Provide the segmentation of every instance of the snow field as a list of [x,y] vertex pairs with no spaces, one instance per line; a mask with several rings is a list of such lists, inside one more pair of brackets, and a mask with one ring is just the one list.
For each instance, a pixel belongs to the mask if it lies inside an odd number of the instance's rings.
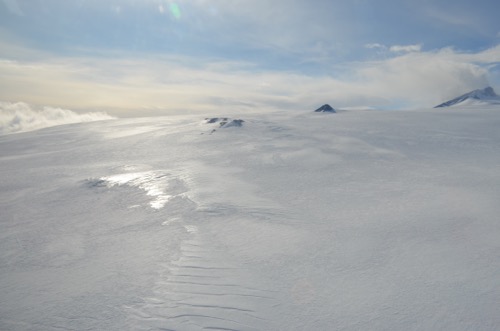
[[236,114],[243,119],[242,126],[224,127],[191,115],[160,118],[126,119],[67,125],[0,137],[1,202],[0,235],[0,330],[52,330],[62,328],[80,330],[337,330],[497,330],[500,324],[497,309],[500,297],[499,266],[500,130],[500,111],[493,107],[408,111],[348,111],[335,114],[301,113],[270,113]]

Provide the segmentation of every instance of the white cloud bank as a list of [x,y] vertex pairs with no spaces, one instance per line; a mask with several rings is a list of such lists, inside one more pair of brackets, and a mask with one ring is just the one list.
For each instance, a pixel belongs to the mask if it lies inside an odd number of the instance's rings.
[[421,52],[408,52],[383,60],[368,62],[358,65],[355,71],[356,81],[361,89],[360,93],[367,95],[378,95],[386,100],[399,100],[405,107],[429,107],[475,89],[482,88],[490,85],[491,75],[489,71],[489,65],[500,62],[500,47],[498,46],[481,52],[475,53],[462,53],[450,48],[446,48],[435,51]]
[[[102,57],[72,58],[40,56],[38,61],[23,59],[14,60],[0,59],[0,72],[3,76],[0,85],[0,100],[20,100],[33,104],[48,104],[80,111],[101,109],[120,116],[143,116],[176,112],[224,112],[235,109],[244,110],[254,108],[312,110],[324,103],[331,103],[334,107],[369,108],[415,108],[432,107],[451,98],[477,88],[483,88],[499,80],[498,72],[492,69],[500,63],[500,45],[478,52],[463,52],[450,48],[422,52],[419,45],[400,46],[391,52],[389,47],[378,44],[364,45],[374,50],[377,60],[325,65],[323,74],[311,74],[295,71],[266,70],[254,63],[182,56],[167,56],[145,57],[123,54],[113,57],[112,53]],[[384,52],[378,52],[384,46]]]
[[102,112],[95,112],[80,114],[74,112],[66,109],[47,107],[37,109],[25,103],[20,103],[0,102],[0,135],[35,130],[47,127],[73,123],[97,121],[101,120],[111,119],[114,118]]

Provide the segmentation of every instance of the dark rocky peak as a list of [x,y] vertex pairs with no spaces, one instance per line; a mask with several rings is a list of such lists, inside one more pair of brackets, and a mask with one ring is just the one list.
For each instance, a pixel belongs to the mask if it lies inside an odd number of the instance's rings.
[[324,104],[324,105],[315,110],[315,112],[323,112],[336,113],[335,109],[328,104]]

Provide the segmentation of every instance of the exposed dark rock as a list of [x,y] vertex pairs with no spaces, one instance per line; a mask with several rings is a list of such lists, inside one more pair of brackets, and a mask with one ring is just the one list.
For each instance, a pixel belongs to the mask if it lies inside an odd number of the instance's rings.
[[328,104],[325,104],[319,108],[314,111],[316,112],[323,112],[336,113],[335,109]]
[[[241,119],[237,119],[221,118],[216,117],[212,118],[205,118],[206,123],[209,124],[219,124],[218,128],[240,127],[242,127],[245,121]],[[213,128],[210,134],[214,133],[217,130]]]

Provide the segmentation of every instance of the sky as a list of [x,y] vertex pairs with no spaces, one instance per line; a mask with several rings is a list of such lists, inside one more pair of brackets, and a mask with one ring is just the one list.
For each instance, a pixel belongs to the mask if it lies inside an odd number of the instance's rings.
[[326,102],[337,108],[385,109],[430,107],[471,90],[488,86],[500,89],[500,5],[497,0],[370,0],[247,0],[71,0],[0,0],[0,102],[19,102],[87,111],[107,111],[115,115],[146,115],[159,113],[259,109],[314,109]]

